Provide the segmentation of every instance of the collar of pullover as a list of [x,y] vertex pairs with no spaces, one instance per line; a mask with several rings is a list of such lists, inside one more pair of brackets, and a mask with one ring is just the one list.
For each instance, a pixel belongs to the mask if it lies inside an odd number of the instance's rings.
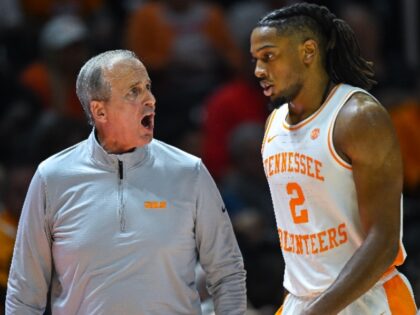
[[94,129],[87,140],[90,151],[92,159],[96,162],[102,165],[107,166],[115,167],[118,163],[118,161],[123,161],[125,168],[130,168],[136,166],[140,164],[148,158],[149,152],[149,145],[145,145],[144,147],[137,147],[134,151],[126,153],[120,154],[111,154],[107,153],[99,143],[96,138],[95,133]]

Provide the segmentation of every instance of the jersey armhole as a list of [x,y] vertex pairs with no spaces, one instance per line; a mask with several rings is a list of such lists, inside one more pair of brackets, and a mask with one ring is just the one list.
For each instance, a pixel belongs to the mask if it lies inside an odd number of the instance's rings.
[[337,163],[342,167],[349,170],[352,170],[352,165],[343,159],[337,152],[334,145],[333,140],[333,134],[335,123],[335,118],[332,123],[330,125],[328,131],[328,146],[329,152],[336,163]]
[[342,167],[350,171],[352,171],[352,165],[343,159],[338,153],[334,145],[333,136],[335,126],[338,115],[343,107],[352,96],[356,93],[361,92],[366,93],[366,92],[360,89],[353,89],[344,95],[342,99],[339,103],[340,105],[336,110],[333,115],[331,122],[328,128],[328,150],[332,157],[335,162]]
[[263,152],[265,144],[267,140],[267,137],[271,128],[272,123],[277,112],[277,109],[274,109],[272,113],[270,115],[266,124],[266,128],[264,134],[261,150],[261,152]]

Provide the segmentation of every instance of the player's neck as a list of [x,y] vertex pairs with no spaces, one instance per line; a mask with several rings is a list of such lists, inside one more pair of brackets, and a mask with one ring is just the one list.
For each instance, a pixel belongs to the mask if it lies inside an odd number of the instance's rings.
[[290,124],[296,124],[310,116],[314,113],[323,105],[332,89],[334,85],[327,76],[324,80],[318,80],[319,83],[316,87],[315,85],[302,89],[302,93],[298,97],[288,104],[289,109],[289,113],[287,119]]

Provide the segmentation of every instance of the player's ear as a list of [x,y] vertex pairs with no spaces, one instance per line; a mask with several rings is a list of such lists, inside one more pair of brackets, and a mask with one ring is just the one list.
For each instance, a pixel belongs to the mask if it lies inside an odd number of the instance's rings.
[[90,109],[92,116],[93,120],[96,122],[106,122],[107,118],[107,114],[105,105],[103,101],[91,101],[90,104]]
[[316,41],[312,39],[307,39],[302,45],[302,51],[301,49],[303,63],[307,65],[309,65],[314,62],[314,60],[318,52],[318,45]]

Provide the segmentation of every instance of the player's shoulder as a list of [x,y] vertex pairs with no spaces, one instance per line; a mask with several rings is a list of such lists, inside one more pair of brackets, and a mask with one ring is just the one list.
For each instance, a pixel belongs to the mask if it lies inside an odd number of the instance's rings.
[[358,91],[355,91],[347,100],[339,112],[337,118],[337,124],[341,123],[347,126],[346,130],[354,128],[357,130],[360,128],[370,128],[379,127],[382,125],[388,125],[390,121],[388,112],[380,103],[377,99],[370,94],[362,90]]
[[382,145],[384,141],[392,140],[395,136],[395,132],[391,120],[387,111],[380,103],[377,99],[370,94],[364,91],[356,91],[347,100],[338,113],[334,129],[334,142],[339,151],[345,152],[349,156],[353,158],[355,153],[360,153],[360,151],[368,151]]

